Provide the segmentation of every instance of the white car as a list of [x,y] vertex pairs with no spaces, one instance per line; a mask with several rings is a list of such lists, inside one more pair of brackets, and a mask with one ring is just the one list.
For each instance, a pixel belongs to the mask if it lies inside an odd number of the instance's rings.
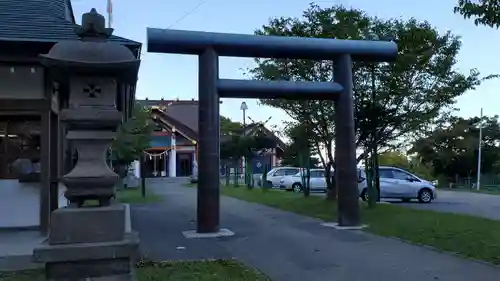
[[[415,199],[422,203],[428,203],[437,198],[437,192],[436,188],[432,183],[402,169],[396,167],[380,166],[379,168],[380,182],[380,198],[396,199],[400,199],[405,202]],[[362,186],[358,185],[360,196],[364,201],[368,201],[368,193],[366,181],[365,180]],[[364,169],[361,169],[361,176],[366,178],[366,174],[364,173]]]
[[[310,169],[310,191],[314,192],[315,191],[326,192],[327,186],[324,169]],[[305,169],[301,170],[303,171],[292,176],[288,176],[283,178],[280,182],[280,189],[296,192],[300,192],[303,190],[302,177],[302,173],[306,173]],[[358,189],[362,190],[366,186],[364,173],[358,168]],[[334,169],[329,173],[333,178],[334,174]]]
[[[302,177],[305,176],[306,171],[304,168],[302,171],[290,176],[287,176],[280,180],[279,185],[280,189],[296,192],[301,192],[303,189]],[[309,183],[311,192],[317,191],[326,192],[326,188],[327,186],[325,176],[325,169],[310,169],[310,181]],[[331,173],[333,174],[333,170]]]
[[[268,184],[274,188],[278,188],[280,180],[286,176],[294,175],[300,171],[300,168],[294,167],[278,167],[271,169],[267,174],[267,184]],[[259,178],[258,185],[263,187],[263,183],[262,174]]]

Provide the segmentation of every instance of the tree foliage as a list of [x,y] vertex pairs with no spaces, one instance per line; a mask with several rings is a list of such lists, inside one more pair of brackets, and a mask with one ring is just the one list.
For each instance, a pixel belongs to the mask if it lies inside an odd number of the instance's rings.
[[459,0],[457,4],[454,8],[454,12],[459,14],[463,16],[467,19],[473,19],[475,25],[484,25],[496,28],[500,27],[500,0]]
[[138,104],[135,104],[130,118],[119,127],[116,138],[111,145],[114,162],[120,165],[126,166],[134,161],[139,159],[145,149],[149,148],[150,144],[150,138],[154,127],[151,121],[150,111]]
[[238,159],[242,157],[249,157],[260,154],[264,150],[270,148],[275,148],[277,144],[275,139],[271,136],[266,135],[262,130],[257,130],[251,135],[244,134],[244,128],[241,123],[233,121],[227,117],[221,116],[220,123],[220,130],[221,138],[220,151],[221,159]]
[[[353,67],[354,91],[356,106],[356,147],[362,149],[368,146],[373,118],[377,118],[378,146],[392,146],[400,144],[402,139],[418,136],[421,131],[434,123],[443,111],[451,110],[457,97],[479,85],[482,80],[490,77],[481,78],[478,71],[473,69],[467,74],[460,73],[455,69],[456,60],[461,44],[460,39],[449,32],[441,34],[427,22],[419,22],[413,18],[407,21],[396,19],[384,20],[367,15],[363,11],[338,5],[328,8],[322,8],[312,3],[300,19],[286,17],[274,18],[255,33],[261,35],[290,36],[348,39],[382,39],[391,38],[398,43],[399,55],[395,63],[381,63],[374,66],[359,62],[355,62]],[[318,149],[324,147],[327,151],[327,157],[324,162],[333,163],[332,142],[335,136],[334,111],[333,103],[329,101],[298,101],[267,99],[260,102],[266,105],[281,109],[295,121],[300,122],[307,120],[313,125],[311,134],[313,145]],[[274,59],[256,59],[257,66],[248,72],[254,79],[273,80],[312,81],[331,81],[333,74],[333,63],[329,61],[321,61]],[[376,101],[374,110],[371,100],[371,76],[375,73]],[[358,161],[365,157],[361,154]]]
[[312,138],[308,126],[311,126],[307,122],[301,123],[295,123],[291,122],[286,125],[286,127],[284,131],[284,135],[291,140],[289,144],[285,148],[283,154],[282,165],[288,166],[303,167],[307,165],[311,168],[317,167],[319,163],[319,159],[313,156],[315,155],[319,155],[319,151],[314,146],[312,143]]
[[378,155],[378,157],[379,165],[384,166],[391,166],[400,168],[405,169],[409,168],[409,161],[408,156],[403,153],[398,151],[392,150],[394,151],[387,151],[383,153]]
[[421,162],[421,160],[417,157],[410,157],[406,154],[400,151],[394,150],[390,150],[378,155],[379,166],[391,166],[400,168],[411,172],[425,179],[429,180],[433,178],[433,171],[430,165]]
[[414,144],[412,149],[424,163],[432,165],[435,175],[441,175],[451,179],[457,177],[475,177],[477,173],[478,145],[479,145],[479,128],[482,123],[483,129],[481,170],[483,174],[496,174],[500,173],[500,124],[498,115],[491,117],[483,117],[482,122],[480,117],[475,117],[466,119],[458,117],[451,117],[449,121],[444,125],[437,128],[427,137],[417,140]]
[[244,157],[251,158],[252,156],[259,155],[265,150],[271,148],[276,148],[276,141],[272,138],[262,135],[247,136],[243,135],[233,135],[221,142],[220,149],[220,155],[221,159],[238,159]]
[[229,118],[221,115],[220,118],[220,134],[223,136],[231,135],[240,133],[243,128],[243,125],[239,122],[235,122],[233,121]]

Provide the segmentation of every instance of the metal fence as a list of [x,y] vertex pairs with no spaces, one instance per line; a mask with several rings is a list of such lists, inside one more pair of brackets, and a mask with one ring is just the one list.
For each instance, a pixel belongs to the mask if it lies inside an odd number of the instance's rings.
[[[235,186],[246,186],[247,182],[245,180],[245,174],[243,173],[236,172],[232,171],[234,172],[228,172],[220,176],[220,185]],[[248,183],[253,187],[260,187],[261,185],[261,180],[262,174],[252,174],[250,178],[249,176]]]
[[[463,178],[458,176],[452,179],[438,179],[438,186],[442,188],[470,191],[477,191],[477,179],[474,177]],[[500,194],[500,175],[488,175],[484,174],[486,175],[481,175],[480,182],[480,190],[484,191],[499,192]]]

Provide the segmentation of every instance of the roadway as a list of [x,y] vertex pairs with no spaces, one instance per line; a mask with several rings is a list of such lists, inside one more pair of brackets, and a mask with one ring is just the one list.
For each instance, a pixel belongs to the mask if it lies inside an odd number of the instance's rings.
[[[428,204],[419,203],[416,199],[408,203],[404,203],[400,200],[394,199],[382,199],[382,201],[396,205],[417,209],[444,212],[457,213],[483,217],[496,220],[500,220],[500,195],[455,191],[439,190],[437,199]],[[311,193],[316,196],[325,196],[325,193]]]
[[408,203],[404,203],[398,200],[386,200],[390,203],[417,209],[466,214],[476,216],[484,217],[497,220],[500,220],[500,195],[493,195],[489,194],[465,192],[440,190],[438,192],[438,198],[429,204],[422,204],[415,201]]

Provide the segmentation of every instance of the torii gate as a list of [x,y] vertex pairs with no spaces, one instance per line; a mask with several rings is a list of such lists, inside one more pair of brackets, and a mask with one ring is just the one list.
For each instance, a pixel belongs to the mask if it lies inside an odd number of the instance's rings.
[[[343,226],[358,226],[360,222],[356,166],[353,89],[352,67],[354,61],[382,62],[395,60],[398,52],[396,43],[388,41],[348,40],[250,35],[203,32],[152,28],[148,28],[147,33],[148,52],[197,55],[199,59],[199,125],[199,152],[197,207],[197,232],[203,234],[213,234],[219,231],[220,202],[219,177],[219,137],[219,98],[245,98],[334,100],[336,116],[335,122],[337,135],[335,143],[336,172],[338,191],[338,225]],[[273,58],[280,59],[302,59],[331,60],[335,61],[334,82],[307,82],[219,79],[219,68],[218,64],[220,56]]]

